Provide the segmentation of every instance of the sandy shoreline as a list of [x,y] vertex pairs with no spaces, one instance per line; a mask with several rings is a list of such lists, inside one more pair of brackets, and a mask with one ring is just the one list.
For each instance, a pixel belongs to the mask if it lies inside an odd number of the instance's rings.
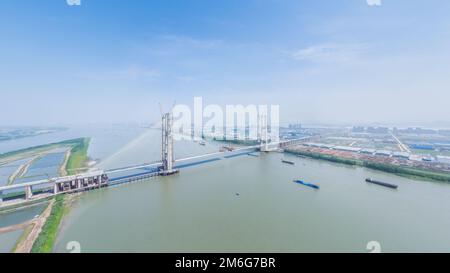
[[69,159],[71,155],[71,149],[68,149],[65,154],[65,157],[63,162],[60,167],[59,172],[61,176],[67,176],[68,172],[67,171],[67,166]]

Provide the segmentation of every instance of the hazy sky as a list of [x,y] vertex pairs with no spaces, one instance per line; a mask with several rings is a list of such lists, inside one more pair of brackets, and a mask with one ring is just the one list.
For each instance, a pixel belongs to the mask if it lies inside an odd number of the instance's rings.
[[193,103],[193,96],[202,96],[207,104],[279,104],[282,121],[310,123],[423,122],[450,121],[450,0],[382,0],[382,6],[369,6],[365,0],[178,0],[143,1],[139,0],[82,0],[82,6],[68,6],[65,0],[3,0],[0,6],[0,92],[1,96],[0,125],[48,124],[91,122],[153,122],[159,115],[159,101],[167,109],[174,103]]

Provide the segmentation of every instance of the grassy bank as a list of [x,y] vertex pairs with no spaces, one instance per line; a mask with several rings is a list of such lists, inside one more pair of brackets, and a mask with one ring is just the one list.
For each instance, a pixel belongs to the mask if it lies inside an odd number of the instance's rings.
[[330,155],[317,153],[301,151],[296,151],[286,150],[287,153],[295,154],[296,155],[300,155],[308,157],[315,159],[324,160],[332,162],[344,164],[349,165],[357,165],[362,166],[363,161],[359,161],[354,159],[350,159],[342,158]]
[[412,177],[423,178],[436,181],[446,182],[450,182],[450,174],[436,172],[425,170],[399,166],[383,164],[374,162],[367,162],[367,161],[363,163],[363,166],[369,168],[382,171],[396,174],[404,176]]
[[365,161],[354,159],[349,159],[323,154],[311,152],[301,151],[287,150],[286,152],[291,154],[300,155],[308,157],[315,159],[324,160],[337,163],[356,166],[359,166],[381,171],[411,178],[433,180],[431,181],[450,182],[450,174],[431,171],[401,166]]
[[60,195],[55,198],[55,203],[54,203],[49,217],[48,217],[46,222],[36,241],[34,243],[31,252],[34,253],[49,253],[52,251],[53,247],[59,228],[61,221],[66,210],[65,208],[64,195]]
[[68,175],[71,175],[75,173],[77,168],[78,169],[84,167],[86,162],[88,158],[87,154],[90,140],[89,138],[87,138],[77,139],[76,143],[72,144],[73,146],[71,150],[71,154],[69,158],[66,166],[66,170]]

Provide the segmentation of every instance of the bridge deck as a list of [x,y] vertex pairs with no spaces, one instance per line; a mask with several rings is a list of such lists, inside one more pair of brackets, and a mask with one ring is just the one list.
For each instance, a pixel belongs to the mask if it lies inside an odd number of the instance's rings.
[[[59,177],[48,179],[0,187],[0,207],[11,202],[3,202],[2,197],[5,192],[13,192],[16,190],[25,190],[26,199],[31,199],[36,200],[38,198],[32,190],[33,187],[39,188],[43,191],[38,194],[47,197],[46,191],[42,190],[42,187],[50,189],[56,185],[97,177],[104,175],[110,177],[108,184],[115,185],[119,184],[123,181],[128,181],[145,177],[149,177],[158,175],[163,162],[153,162],[153,163],[131,166],[121,168],[105,170],[95,170],[73,176]],[[224,159],[228,159],[249,154],[260,149],[261,145],[257,145],[253,146],[243,147],[230,151],[218,152],[195,156],[175,160],[174,168],[179,169],[195,166]],[[270,143],[270,146],[276,145],[283,147],[294,144],[308,138],[299,139]],[[136,171],[136,173],[123,174],[124,173]],[[123,173],[122,175],[116,176],[114,175]]]

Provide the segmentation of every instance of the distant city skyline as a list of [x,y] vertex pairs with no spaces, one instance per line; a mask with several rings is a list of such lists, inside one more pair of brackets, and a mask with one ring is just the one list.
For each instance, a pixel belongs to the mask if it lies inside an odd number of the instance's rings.
[[116,123],[152,123],[159,119],[159,102],[166,110],[176,102],[190,105],[195,96],[202,96],[208,104],[279,104],[281,123],[324,124],[420,126],[434,128],[450,128],[449,86],[450,80],[450,33],[449,2],[437,0],[426,1],[412,0],[382,1],[382,5],[370,5],[364,0],[334,1],[277,1],[273,0],[227,1],[103,1],[83,0],[81,6],[70,6],[64,1],[48,1],[6,0],[0,10],[0,33],[5,42],[0,44],[0,86],[2,102],[0,113],[0,126],[25,125],[44,126],[101,122]]

